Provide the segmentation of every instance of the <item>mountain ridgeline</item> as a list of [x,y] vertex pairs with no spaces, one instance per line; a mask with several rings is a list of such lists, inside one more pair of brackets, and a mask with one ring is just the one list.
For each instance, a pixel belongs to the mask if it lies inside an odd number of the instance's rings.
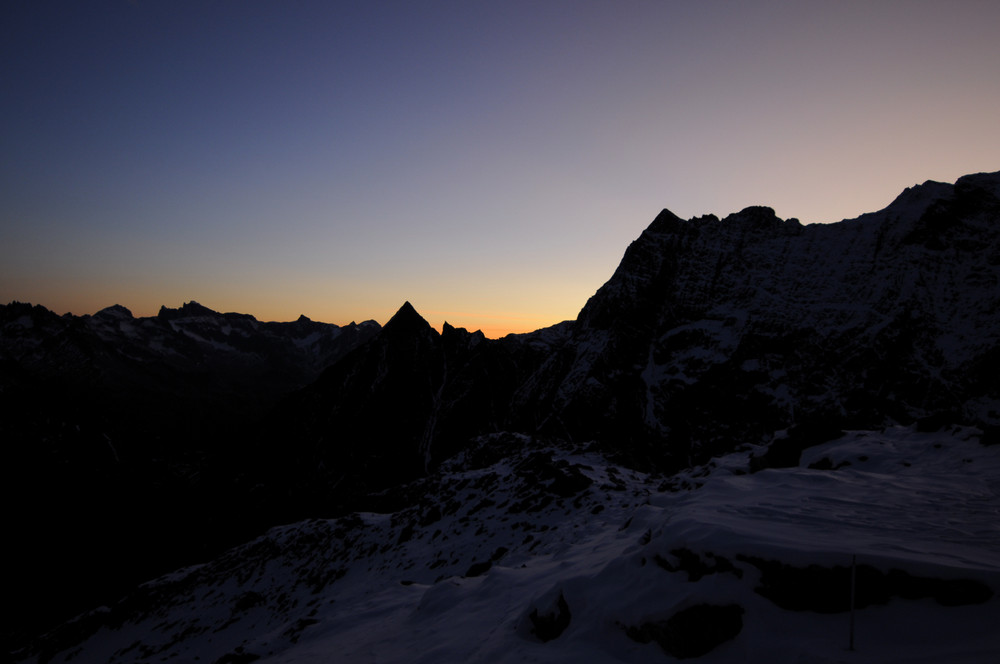
[[[502,455],[496,441],[563,441],[589,448],[646,473],[672,473],[749,445],[768,446],[755,467],[797,464],[800,449],[834,438],[842,431],[912,423],[928,430],[958,424],[979,429],[983,443],[998,441],[1000,414],[1000,173],[969,175],[952,184],[929,182],[905,190],[885,209],[838,223],[807,225],[777,218],[769,207],[751,207],[720,220],[712,215],[684,221],[665,209],[628,248],[618,269],[572,322],[495,340],[446,324],[439,334],[407,303],[382,327],[373,322],[340,327],[309,321],[264,323],[244,314],[219,314],[193,302],[146,319],[114,306],[91,316],[58,316],[41,307],[15,303],[0,307],[0,433],[12,454],[8,504],[22,505],[11,529],[23,543],[12,569],[23,571],[10,601],[27,605],[36,622],[45,623],[113,597],[128,585],[199,560],[278,523],[395,507],[414,498],[402,486],[424,477],[460,453]],[[146,515],[138,522],[121,506],[125,501]],[[91,543],[83,553],[73,545],[84,538]]]
[[447,325],[438,335],[407,302],[379,334],[325,371],[316,382],[283,402],[271,417],[261,449],[280,439],[286,454],[277,462],[285,476],[313,478],[299,488],[319,496],[357,496],[421,476],[477,435],[507,431],[580,442],[589,441],[638,469],[673,471],[748,444],[766,444],[790,431],[800,444],[820,442],[844,428],[876,428],[892,423],[937,427],[960,423],[981,427],[987,440],[997,437],[1000,406],[1000,173],[965,176],[952,185],[930,182],[906,190],[885,209],[838,223],[809,225],[779,219],[769,207],[751,207],[720,220],[713,215],[684,221],[665,209],[630,247],[612,278],[586,303],[577,320],[529,334],[490,340]]

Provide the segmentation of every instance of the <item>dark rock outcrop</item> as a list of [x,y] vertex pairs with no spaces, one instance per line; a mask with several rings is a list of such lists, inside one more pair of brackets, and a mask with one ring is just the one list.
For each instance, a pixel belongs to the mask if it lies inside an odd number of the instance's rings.
[[542,614],[536,606],[529,615],[532,634],[542,641],[547,642],[559,638],[571,622],[572,616],[569,606],[563,594],[559,593],[553,606]]
[[723,605],[699,604],[677,612],[667,620],[646,622],[636,627],[627,627],[626,632],[630,638],[641,643],[657,642],[666,653],[679,659],[694,658],[707,654],[723,643],[733,639],[742,631],[744,609],[737,604]]
[[[751,563],[761,571],[760,583],[756,591],[783,609],[824,613],[846,612],[850,610],[852,570],[850,566],[825,567],[818,565],[798,567],[773,560],[766,560],[754,557],[740,556],[740,560]],[[994,596],[993,590],[981,581],[970,579],[945,579],[917,576],[901,570],[882,571],[869,565],[861,564],[854,571],[854,596],[855,608],[886,604],[893,596],[908,599],[931,598],[943,606],[959,606],[986,602]]]

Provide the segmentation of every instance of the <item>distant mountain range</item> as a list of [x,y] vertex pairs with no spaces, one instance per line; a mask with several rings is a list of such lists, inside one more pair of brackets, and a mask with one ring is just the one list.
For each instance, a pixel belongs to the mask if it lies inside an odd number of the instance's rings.
[[11,604],[21,607],[12,621],[44,622],[116,596],[132,584],[254,534],[262,524],[254,516],[243,516],[240,499],[231,493],[234,480],[226,460],[255,421],[281,397],[315,379],[321,370],[376,334],[381,327],[373,321],[341,327],[302,319],[289,323],[263,323],[246,314],[220,314],[191,301],[178,309],[162,308],[156,317],[136,318],[122,306],[109,307],[92,316],[59,316],[42,307],[14,302],[0,309],[0,430],[10,474],[4,486],[13,531],[21,544],[12,551]]
[[[757,206],[729,216],[682,220],[665,209],[630,247],[610,280],[589,300],[575,321],[496,340],[446,325],[439,334],[407,302],[383,328],[373,321],[341,327],[301,319],[292,323],[262,323],[245,314],[219,314],[194,303],[139,319],[120,306],[89,316],[58,316],[41,307],[15,303],[0,307],[0,433],[11,456],[8,505],[18,505],[11,529],[20,543],[11,606],[28,607],[10,629],[12,641],[98,603],[112,601],[143,579],[208,558],[275,525],[311,518],[350,518],[360,512],[395,514],[420,501],[438,503],[441,473],[488,466],[534,463],[531,450],[548,450],[533,474],[560,501],[578,495],[595,479],[554,462],[553,450],[584,450],[618,470],[653,478],[685,477],[727,455],[751,450],[744,472],[799,467],[803,451],[853,432],[903,426],[926,432],[968,430],[982,445],[1000,441],[1000,173],[968,175],[953,184],[930,182],[905,190],[885,209],[838,223],[805,226]],[[424,514],[409,533],[422,532],[436,520]],[[599,510],[593,501],[583,501],[573,509]]]

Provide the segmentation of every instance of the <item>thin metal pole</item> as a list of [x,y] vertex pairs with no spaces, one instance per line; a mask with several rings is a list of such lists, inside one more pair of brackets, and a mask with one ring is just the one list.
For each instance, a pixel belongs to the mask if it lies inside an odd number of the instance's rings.
[[855,633],[855,601],[856,595],[855,591],[856,581],[856,553],[852,558],[850,590],[850,623],[849,650],[854,651]]

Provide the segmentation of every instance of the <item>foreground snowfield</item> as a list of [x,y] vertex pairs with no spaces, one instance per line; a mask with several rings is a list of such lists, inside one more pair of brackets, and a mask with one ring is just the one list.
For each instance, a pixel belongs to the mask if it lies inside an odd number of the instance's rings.
[[[642,628],[702,604],[741,607],[742,629],[697,660],[705,662],[1000,662],[1000,566],[1000,446],[982,447],[973,428],[923,434],[907,427],[876,432],[848,432],[842,438],[804,451],[799,467],[748,472],[749,449],[674,477],[653,477],[621,468],[587,449],[549,446],[517,436],[494,437],[449,463],[440,474],[413,487],[410,501],[385,514],[367,513],[284,526],[209,563],[156,580],[118,605],[89,614],[46,640],[52,662],[660,662],[674,659]],[[866,604],[872,578],[943,579],[910,584],[902,591],[856,610],[855,650],[849,650],[849,565],[857,558],[859,604]],[[830,583],[802,571],[841,568],[833,583],[834,613],[787,608],[790,602],[821,603]],[[961,590],[957,599],[940,588]]]

